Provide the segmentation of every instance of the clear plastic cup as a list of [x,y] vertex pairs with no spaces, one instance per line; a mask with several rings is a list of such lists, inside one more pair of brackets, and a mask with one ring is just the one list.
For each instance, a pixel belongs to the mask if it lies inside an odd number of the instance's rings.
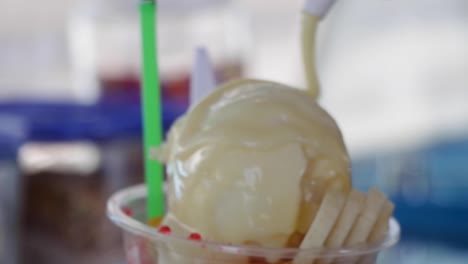
[[[380,242],[376,244],[369,244],[347,248],[331,249],[312,248],[308,249],[268,248],[244,246],[235,246],[205,241],[195,241],[179,236],[161,234],[157,229],[145,224],[146,214],[146,198],[147,192],[144,184],[119,191],[108,200],[108,216],[114,223],[123,229],[125,251],[128,264],[186,264],[191,263],[198,264],[237,263],[305,263],[310,264],[314,263],[353,264],[372,264],[377,263],[377,255],[384,250],[389,248],[398,242],[400,235],[400,227],[395,219],[391,219],[387,236]],[[130,209],[132,213],[131,217],[127,214]]]

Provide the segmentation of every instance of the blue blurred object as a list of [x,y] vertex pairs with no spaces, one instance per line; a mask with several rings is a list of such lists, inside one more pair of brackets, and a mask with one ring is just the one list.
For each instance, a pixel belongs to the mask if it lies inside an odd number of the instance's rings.
[[[62,141],[85,140],[100,140],[113,139],[125,137],[140,137],[142,124],[141,117],[141,108],[139,103],[130,103],[116,100],[109,102],[104,101],[98,104],[90,106],[75,104],[36,102],[12,102],[0,104],[0,113],[14,114],[23,117],[30,127],[28,136],[28,140],[35,141]],[[163,126],[166,131],[171,125],[174,120],[185,111],[185,103],[174,100],[165,100],[163,103]]]
[[396,204],[395,215],[400,222],[402,229],[403,239],[430,241],[436,241],[457,247],[468,249],[468,138],[455,140],[438,142],[424,148],[402,153],[390,153],[353,161],[353,180],[358,189],[365,191],[374,186],[385,190]]
[[14,161],[16,158],[18,149],[27,137],[28,133],[28,129],[26,124],[21,116],[9,114],[3,114],[0,110],[0,160],[10,160]]
[[431,170],[430,180],[431,182],[431,198],[434,203],[439,204],[460,204],[468,209],[468,139],[462,139],[445,142],[442,142],[435,145],[427,151],[428,158],[427,163],[430,164]]
[[2,114],[0,117],[0,205],[0,263],[10,263],[14,264],[19,263],[20,253],[19,254],[20,236],[20,229],[21,195],[22,177],[20,177],[17,161],[18,152],[27,135],[27,128],[22,118],[15,116]]
[[403,232],[403,238],[408,239],[423,239],[427,241],[440,241],[458,247],[463,247],[468,250],[468,203],[462,204],[455,204],[439,205],[429,202],[419,206],[413,206],[408,203],[403,198],[399,197],[393,199],[396,205],[395,216],[400,222]]

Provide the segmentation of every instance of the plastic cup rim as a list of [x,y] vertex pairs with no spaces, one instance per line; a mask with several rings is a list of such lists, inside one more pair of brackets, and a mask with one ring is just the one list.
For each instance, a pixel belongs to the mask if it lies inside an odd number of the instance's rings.
[[287,256],[294,256],[299,254],[304,257],[313,256],[323,258],[336,258],[367,255],[375,253],[391,247],[399,241],[400,237],[400,227],[396,219],[392,218],[389,222],[389,230],[387,235],[381,242],[355,246],[330,249],[316,248],[298,249],[300,248],[274,248],[245,246],[231,245],[208,241],[194,241],[181,236],[161,234],[156,228],[146,225],[134,219],[123,212],[122,207],[126,201],[144,199],[147,194],[147,190],[146,185],[141,184],[118,191],[110,197],[107,203],[107,214],[111,221],[125,231],[145,238],[152,241],[160,241],[170,243],[177,243],[195,247],[211,250],[228,254],[233,254],[247,256],[262,257],[274,255]]

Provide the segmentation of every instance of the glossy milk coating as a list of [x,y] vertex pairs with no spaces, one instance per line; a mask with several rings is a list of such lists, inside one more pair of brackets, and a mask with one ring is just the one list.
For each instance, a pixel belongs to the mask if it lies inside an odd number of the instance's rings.
[[252,80],[241,80],[222,86],[188,111],[186,115],[180,118],[172,128],[165,144],[157,153],[157,158],[166,163],[169,177],[169,213],[178,221],[202,234],[204,239],[225,243],[242,244],[254,244],[271,247],[297,246],[295,240],[306,233],[325,192],[330,187],[348,192],[351,186],[349,158],[340,131],[332,117],[321,108],[312,96],[305,92],[273,82]]

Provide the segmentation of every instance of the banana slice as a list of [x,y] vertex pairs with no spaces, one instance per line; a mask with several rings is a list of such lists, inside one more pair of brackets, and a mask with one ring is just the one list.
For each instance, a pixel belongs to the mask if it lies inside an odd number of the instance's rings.
[[[335,226],[331,232],[328,238],[325,243],[325,248],[338,248],[342,246],[351,229],[361,213],[364,207],[364,203],[366,198],[365,194],[362,193],[356,190],[352,190],[349,195],[345,206],[343,210],[339,216]],[[324,259],[320,261],[320,264],[326,264],[331,263],[332,259]]]
[[[388,231],[389,218],[393,215],[394,206],[383,193],[372,187],[368,195],[352,189],[348,197],[341,192],[335,191],[330,191],[326,194],[314,220],[311,225],[310,228],[300,246],[301,249],[310,248],[338,248],[344,246],[353,246],[358,244],[367,242],[374,243],[380,241],[385,236]],[[299,264],[312,264],[310,263],[328,264],[336,261],[333,259],[323,259],[316,261],[312,258],[298,254],[292,263]],[[371,256],[357,257],[351,257],[346,259],[346,263],[352,264],[357,262],[361,264],[374,263],[376,256],[375,254]]]
[[393,203],[389,201],[387,201],[374,227],[367,240],[367,241],[371,243],[375,243],[380,241],[384,238],[388,231],[389,227],[389,220],[393,214],[394,210],[395,207]]
[[[389,220],[393,213],[394,209],[394,204],[387,200],[378,218],[376,223],[371,232],[366,242],[372,243],[376,243],[380,241],[384,238],[388,231],[389,225]],[[361,258],[358,262],[360,264],[367,264],[375,262],[375,255],[371,255],[369,256],[365,256]]]
[[342,246],[353,225],[363,209],[366,196],[362,193],[356,190],[352,190],[349,196],[346,204],[343,211],[341,213],[335,226],[327,240],[325,244],[326,248],[336,248]]
[[[346,195],[339,191],[329,191],[325,196],[323,201],[311,226],[300,246],[301,249],[310,248],[318,248],[322,247],[334,225],[346,201]],[[294,263],[299,264],[309,264],[314,262],[314,260],[310,258],[306,258],[300,254],[295,257]]]
[[372,188],[367,197],[365,203],[365,207],[363,211],[354,225],[350,233],[346,239],[344,245],[347,246],[352,246],[361,243],[366,242],[368,237],[374,226],[387,200],[386,196],[381,192],[374,188]]
[[[344,245],[347,246],[353,246],[358,244],[367,242],[367,240],[377,221],[387,201],[386,196],[381,192],[374,188],[372,188],[369,193],[366,199],[365,203],[365,207],[352,228],[350,233],[346,239]],[[360,258],[358,257],[351,257],[346,259],[346,263],[353,264],[357,262]],[[361,258],[361,260],[365,260],[370,258],[372,256]]]

